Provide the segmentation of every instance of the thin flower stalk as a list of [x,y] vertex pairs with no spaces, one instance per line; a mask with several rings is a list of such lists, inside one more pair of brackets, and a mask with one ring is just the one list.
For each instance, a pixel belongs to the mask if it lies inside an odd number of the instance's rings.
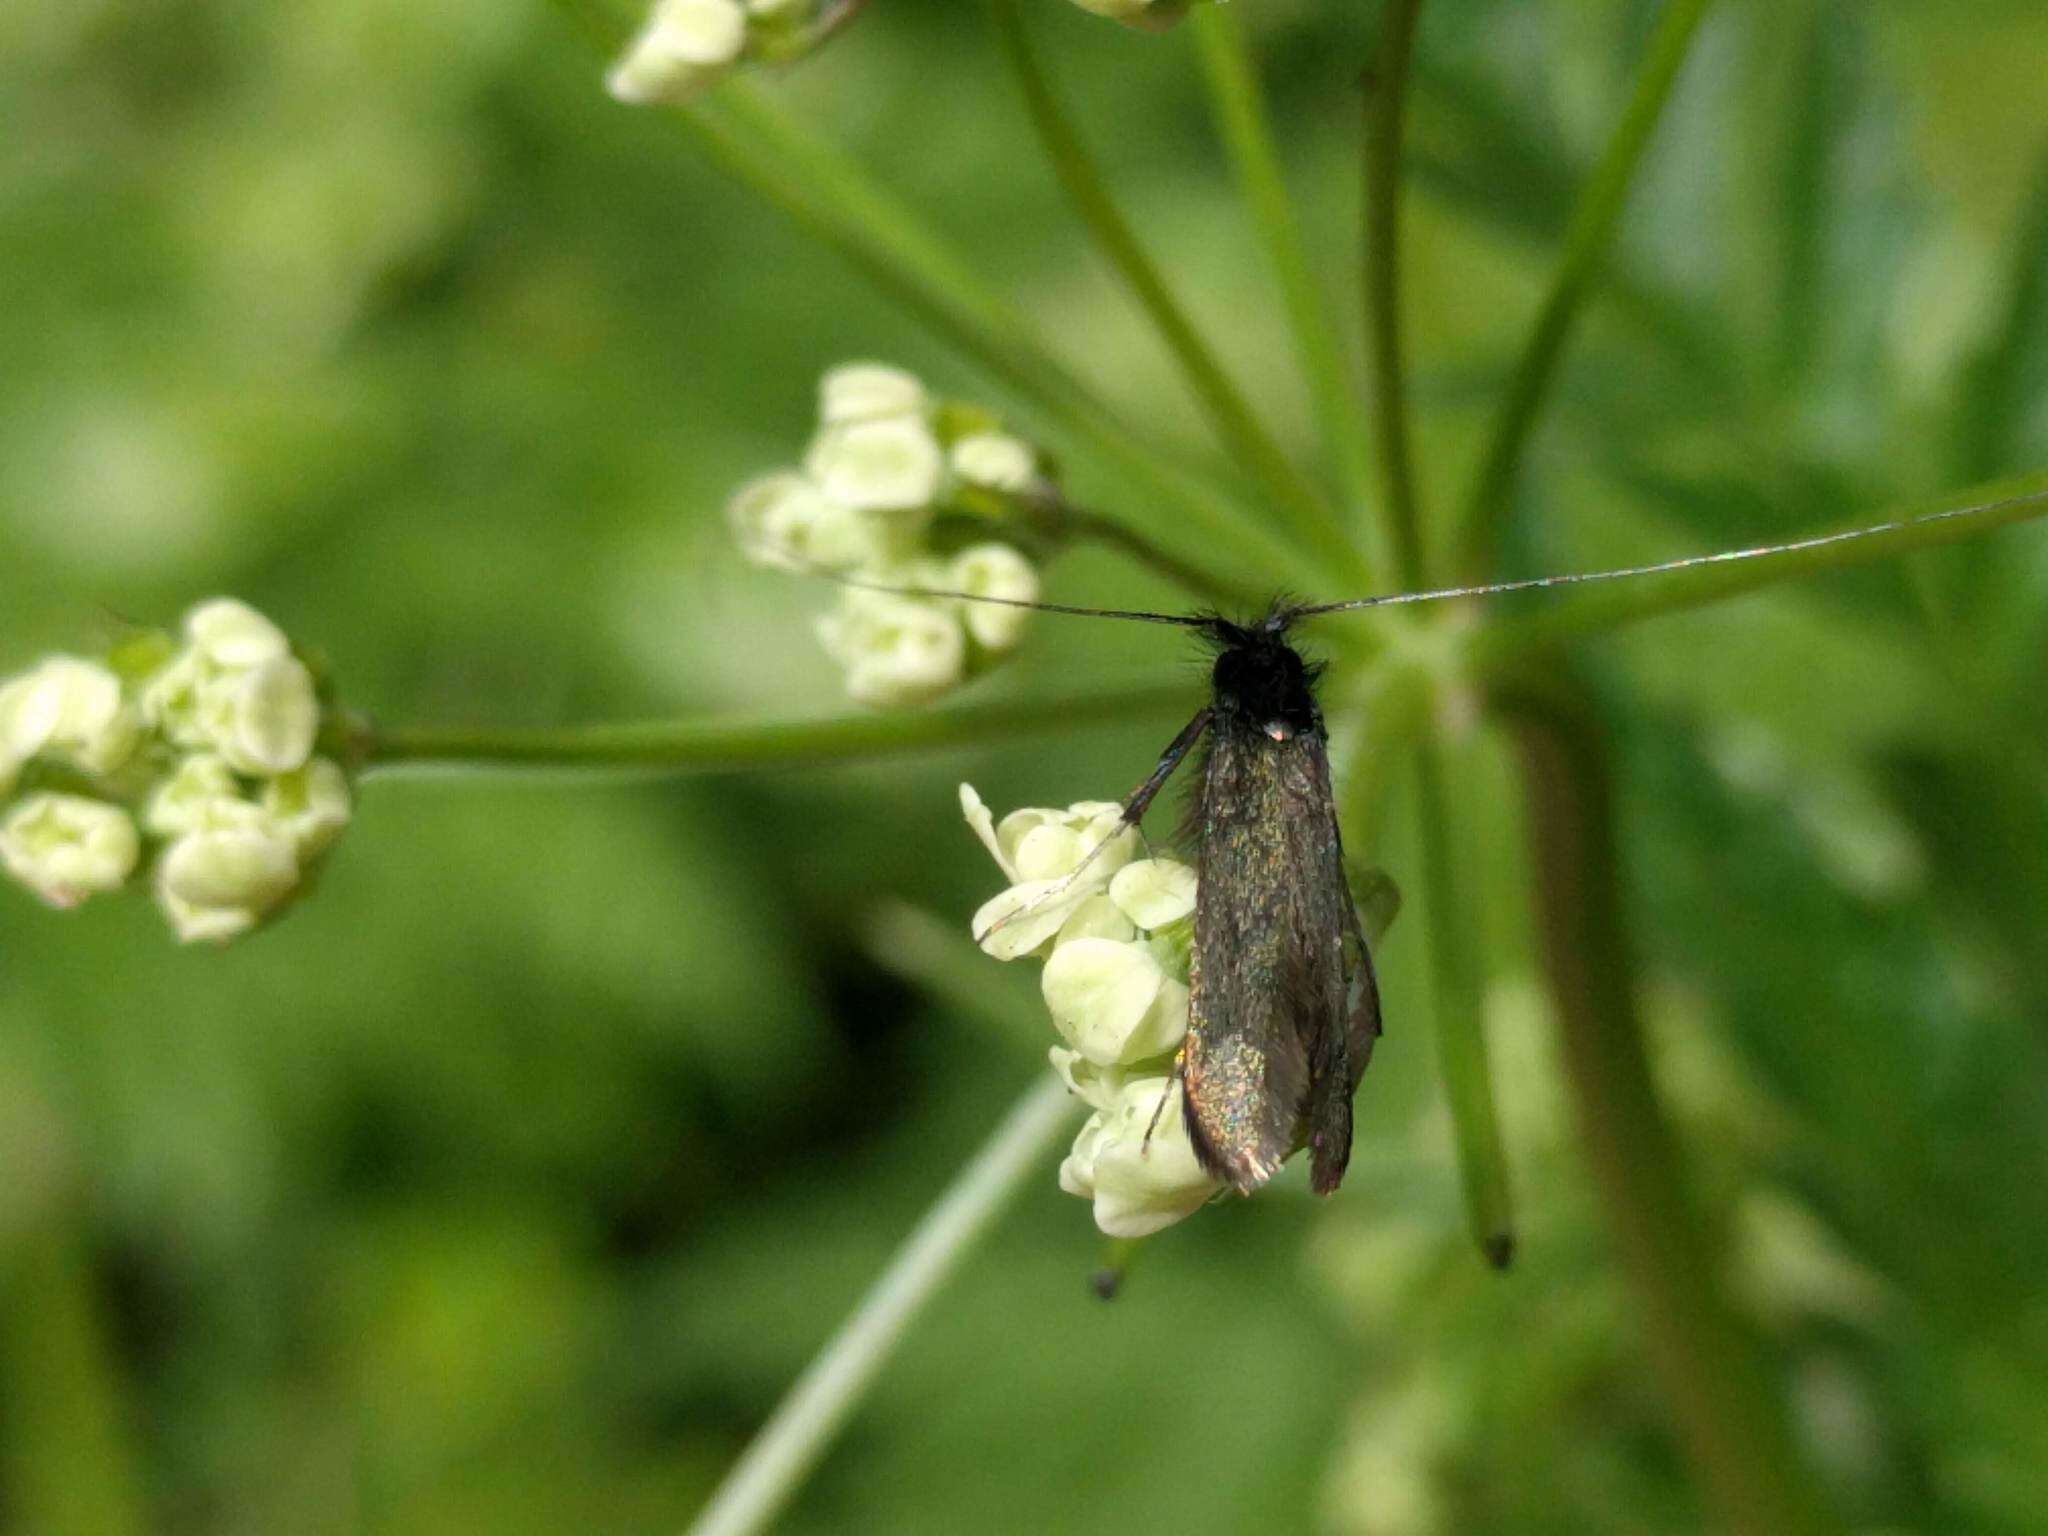
[[1005,57],[1017,79],[1034,126],[1054,170],[1095,243],[1129,288],[1158,332],[1209,417],[1223,445],[1248,468],[1286,520],[1292,537],[1328,571],[1359,579],[1363,566],[1322,492],[1296,468],[1267,431],[1178,301],[1118,206],[1101,171],[1070,122],[1034,51],[1015,0],[991,0],[991,12]]
[[1279,286],[1326,458],[1334,468],[1351,513],[1363,518],[1371,496],[1366,412],[1343,355],[1329,299],[1310,264],[1295,203],[1290,193],[1256,70],[1239,16],[1226,5],[1207,5],[1191,16],[1189,27],[1208,88],[1213,114],[1244,200]]
[[1672,0],[1653,38],[1629,102],[1600,161],[1581,194],[1566,235],[1564,253],[1507,388],[1477,476],[1461,510],[1455,571],[1473,577],[1492,569],[1502,528],[1510,509],[1515,478],[1529,438],[1554,383],[1571,332],[1603,264],[1645,150],[1663,114],[1711,0]]

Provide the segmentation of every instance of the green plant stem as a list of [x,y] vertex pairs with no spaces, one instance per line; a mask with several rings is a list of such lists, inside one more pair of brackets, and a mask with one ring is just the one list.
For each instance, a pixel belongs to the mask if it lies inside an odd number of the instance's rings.
[[1629,103],[1578,201],[1566,235],[1564,254],[1509,383],[1478,474],[1461,511],[1455,572],[1474,578],[1492,569],[1523,451],[1556,376],[1566,343],[1605,257],[1646,146],[1670,98],[1675,81],[1712,0],[1672,0],[1653,37]]
[[1439,1066],[1453,1124],[1467,1218],[1475,1242],[1490,1264],[1503,1270],[1512,1262],[1515,1241],[1510,1184],[1492,1085],[1485,1032],[1485,978],[1472,928],[1471,897],[1461,878],[1445,784],[1448,771],[1442,742],[1424,743],[1415,758],[1420,856]]
[[1066,537],[1092,542],[1113,549],[1207,602],[1237,610],[1250,611],[1271,594],[1252,592],[1243,587],[1226,582],[1185,561],[1121,521],[1100,513],[1064,504],[1051,517],[1051,528]]
[[968,360],[988,372],[1184,518],[1198,539],[1218,548],[1219,561],[1250,565],[1275,577],[1301,580],[1312,573],[1291,544],[1276,537],[1263,521],[1153,445],[1040,344],[1027,320],[985,287],[956,252],[848,158],[795,123],[743,82],[730,82],[710,102],[677,109],[671,115],[707,160],[790,218],[806,235],[836,254]]
[[1096,245],[1124,281],[1170,351],[1228,451],[1249,470],[1287,522],[1298,544],[1326,565],[1325,579],[1362,580],[1363,565],[1323,495],[1292,463],[1263,426],[1182,307],[1119,208],[1102,173],[1071,124],[1036,55],[1015,0],[989,0],[998,40],[1023,94],[1028,112],[1052,167]]
[[1624,579],[1576,588],[1540,611],[1473,629],[1463,639],[1464,660],[1475,673],[1500,673],[1561,642],[1651,618],[1709,605],[1774,584],[1828,571],[1845,569],[1976,538],[1993,530],[2048,515],[2048,472],[2038,472],[1898,510],[1885,522],[1753,551],[1727,551],[1667,569],[1647,568]]
[[1228,4],[1198,6],[1188,24],[1206,79],[1212,110],[1243,198],[1277,279],[1324,449],[1354,516],[1363,518],[1371,498],[1367,415],[1340,349],[1339,333],[1327,296],[1310,265],[1295,204],[1289,192],[1258,76],[1238,15]]
[[1547,699],[1511,701],[1528,792],[1541,946],[1554,999],[1567,1077],[1590,1175],[1607,1215],[1624,1277],[1634,1294],[1644,1347],[1704,1496],[1722,1528],[1742,1536],[1817,1536],[1840,1529],[1799,1461],[1785,1412],[1760,1347],[1721,1291],[1722,1252],[1695,1208],[1678,1145],[1657,1096],[1636,1008],[1633,960],[1626,931],[1610,779],[1599,724],[1579,691],[1553,674]]
[[1413,461],[1400,310],[1400,192],[1404,111],[1421,0],[1388,0],[1382,14],[1377,66],[1368,84],[1365,105],[1365,207],[1364,298],[1375,423],[1383,483],[1382,516],[1399,583],[1413,589],[1425,583],[1428,568],[1421,533],[1421,515]]
[[692,1536],[747,1536],[766,1527],[805,1479],[916,1317],[1076,1116],[1076,1105],[1058,1078],[1042,1073],[909,1236],[881,1277],[801,1376],[690,1528]]
[[1138,715],[1187,710],[1185,687],[1159,687],[1065,698],[986,701],[921,712],[861,715],[821,720],[678,719],[548,728],[384,727],[365,721],[347,722],[324,748],[369,773],[529,770],[569,772],[614,771],[661,774],[807,766],[899,756],[952,747],[979,745],[1093,724],[1117,724]]

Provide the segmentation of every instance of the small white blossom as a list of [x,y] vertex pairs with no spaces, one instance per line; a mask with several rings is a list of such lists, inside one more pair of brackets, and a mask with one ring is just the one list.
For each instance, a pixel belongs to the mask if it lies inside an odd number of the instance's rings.
[[1005,493],[1018,493],[1030,489],[1037,476],[1036,456],[1030,446],[1021,440],[1006,434],[991,431],[971,434],[954,443],[948,456],[955,473],[968,482]]
[[1158,959],[1142,944],[1097,937],[1061,938],[1046,961],[1040,986],[1054,1025],[1073,1048],[1098,1066],[1127,1065],[1172,1054],[1187,1031],[1189,994],[1186,985],[1167,976]]
[[132,874],[140,855],[140,839],[133,820],[119,807],[76,795],[41,793],[29,796],[13,808],[0,828],[0,865],[52,907],[70,908],[94,894],[118,890]]
[[982,949],[1001,960],[1036,954],[1045,959],[1041,989],[1062,1044],[1051,1049],[1050,1061],[1069,1089],[1095,1111],[1060,1170],[1062,1188],[1092,1201],[1098,1226],[1111,1236],[1145,1236],[1193,1212],[1221,1186],[1197,1165],[1181,1118],[1180,1089],[1171,1065],[1187,1032],[1189,1001],[1184,962],[1197,889],[1196,871],[1170,858],[1134,858],[1140,842],[1115,802],[1085,801],[1060,809],[1020,808],[997,823],[977,792],[961,785],[962,816],[1013,884],[974,914],[973,930]]
[[223,942],[252,930],[298,884],[299,868],[292,844],[280,831],[262,824],[191,832],[171,844],[158,863],[156,889],[159,904],[182,942]]
[[1125,1081],[1106,1107],[1089,1118],[1059,1172],[1062,1189],[1093,1201],[1096,1224],[1108,1236],[1124,1238],[1146,1237],[1188,1216],[1209,1200],[1221,1186],[1200,1169],[1184,1124],[1181,1084],[1163,1074]]
[[9,779],[27,760],[44,753],[67,759],[90,774],[106,774],[119,767],[134,752],[140,727],[134,709],[124,699],[120,679],[102,664],[67,656],[52,656],[0,691],[0,778]]
[[961,605],[963,621],[976,641],[993,652],[1014,648],[1032,619],[1032,610],[1004,605],[1013,602],[1036,602],[1040,591],[1036,570],[1022,554],[1008,545],[987,542],[962,551],[947,568],[945,589],[1002,601],[995,603],[966,602]]
[[827,497],[854,512],[901,514],[902,522],[923,526],[942,485],[945,461],[936,437],[922,417],[913,415],[855,422],[827,428],[814,443],[805,466]]
[[208,740],[235,771],[258,777],[292,772],[303,765],[310,754],[319,727],[319,708],[311,674],[301,662],[288,654],[272,657],[243,672],[231,674],[201,688],[199,718]]
[[840,365],[825,372],[819,385],[819,417],[827,427],[904,417],[923,418],[928,408],[928,397],[922,383],[910,372],[884,364],[865,362]]
[[891,707],[926,703],[956,686],[965,671],[966,647],[962,629],[953,615],[931,601],[851,588],[842,594],[837,609],[818,620],[817,629],[822,645],[845,669],[848,696],[870,706]]
[[265,786],[261,808],[273,828],[285,834],[302,860],[317,856],[336,840],[352,818],[352,797],[346,775],[337,763],[317,756],[300,769],[273,779]]
[[746,43],[747,15],[737,0],[658,0],[642,28],[606,76],[607,89],[614,98],[630,105],[681,102],[718,79],[739,59]]
[[853,570],[869,565],[883,553],[882,540],[861,516],[827,497],[806,474],[785,470],[756,478],[740,488],[727,505],[727,519],[741,552],[756,565],[799,571],[815,567],[830,570]]
[[1067,1046],[1052,1046],[1048,1053],[1049,1062],[1068,1090],[1092,1109],[1100,1111],[1109,1109],[1132,1075],[1115,1066],[1106,1066],[1090,1061],[1079,1051]]
[[1157,858],[1134,861],[1119,869],[1109,883],[1107,897],[1135,926],[1147,930],[1158,930],[1192,915],[1196,904],[1197,876],[1194,868],[1174,860]]
[[243,796],[241,784],[225,759],[215,754],[199,753],[182,760],[173,774],[159,785],[147,803],[143,819],[146,829],[155,836],[171,838],[202,829],[251,825],[261,817],[260,808]]
[[200,658],[223,670],[244,670],[290,654],[290,644],[283,632],[261,613],[235,598],[216,598],[194,606],[186,615],[184,627],[187,639]]

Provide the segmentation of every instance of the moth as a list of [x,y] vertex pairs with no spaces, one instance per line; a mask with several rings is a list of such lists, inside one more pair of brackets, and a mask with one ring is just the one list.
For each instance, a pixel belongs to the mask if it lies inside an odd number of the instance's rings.
[[1203,1171],[1247,1194],[1271,1178],[1296,1149],[1307,1148],[1312,1189],[1329,1194],[1341,1184],[1353,1142],[1353,1101],[1382,1029],[1376,974],[1346,875],[1317,686],[1320,668],[1294,647],[1289,632],[1302,620],[1320,615],[1630,579],[1813,549],[1969,516],[1985,507],[1946,510],[1844,532],[1633,567],[1377,596],[1312,605],[1275,601],[1257,621],[1236,622],[1217,615],[1101,609],[883,584],[821,571],[842,584],[911,596],[988,603],[1058,614],[1174,625],[1193,630],[1215,649],[1209,697],[1123,804],[1118,830],[1087,854],[1068,884],[1125,829],[1136,827],[1175,771],[1194,753],[1199,765],[1183,834],[1195,854],[1198,882],[1189,982],[1190,1020],[1178,1063],[1186,1130]]
[[1272,1176],[1297,1146],[1309,1147],[1312,1188],[1327,1194],[1341,1183],[1352,1143],[1352,1101],[1382,1028],[1376,975],[1347,881],[1327,753],[1327,735],[1314,688],[1321,672],[1290,643],[1288,631],[1296,610],[1276,603],[1262,620],[1245,626],[1212,616],[1197,628],[1216,649],[1210,698],[1169,746],[1152,773],[1124,803],[1122,824],[1134,827],[1186,757],[1199,752],[1199,772],[1184,831],[1196,854],[1198,882],[1189,978],[1190,1020],[1179,1062],[1184,1120],[1197,1160],[1208,1174],[1248,1193]]

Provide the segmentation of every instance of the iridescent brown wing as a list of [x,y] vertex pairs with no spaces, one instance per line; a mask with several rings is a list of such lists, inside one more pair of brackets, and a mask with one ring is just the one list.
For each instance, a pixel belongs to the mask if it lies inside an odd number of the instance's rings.
[[1204,1168],[1245,1192],[1266,1181],[1303,1139],[1311,1140],[1315,1187],[1333,1189],[1349,1156],[1352,1077],[1346,1023],[1368,999],[1375,1032],[1378,1005],[1368,977],[1363,999],[1350,988],[1347,951],[1358,930],[1345,878],[1321,730],[1299,732],[1284,741],[1217,721],[1193,819],[1200,837],[1200,877],[1190,977],[1190,1025],[1183,1056],[1186,1124]]

